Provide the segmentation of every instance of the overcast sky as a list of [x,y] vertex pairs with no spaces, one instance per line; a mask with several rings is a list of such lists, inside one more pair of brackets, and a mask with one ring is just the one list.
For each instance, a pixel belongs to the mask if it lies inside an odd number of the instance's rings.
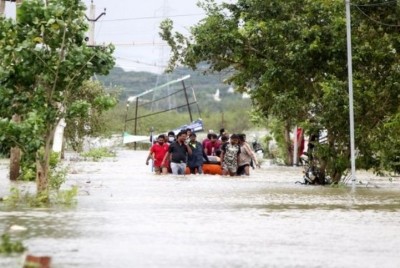
[[[114,55],[117,60],[117,65],[127,70],[160,72],[164,69],[169,56],[169,49],[159,37],[159,25],[163,18],[168,17],[172,19],[177,30],[183,33],[188,33],[188,28],[195,24],[205,16],[203,10],[196,6],[197,0],[92,0],[96,7],[96,15],[100,15],[106,7],[106,15],[101,17],[95,25],[95,39],[97,44],[107,43],[111,43],[115,44],[116,48]],[[15,12],[15,5],[7,1],[6,15]],[[82,1],[89,7],[91,0]],[[231,0],[225,0],[225,2],[231,2]],[[217,2],[222,2],[222,0],[218,0]]]
[[[99,14],[106,8],[106,16],[103,16],[96,25],[95,38],[97,43],[110,42],[116,45],[116,50],[115,55],[118,65],[125,69],[161,72],[164,68],[169,56],[169,49],[159,37],[159,23],[166,17],[171,17],[178,30],[185,33],[188,33],[187,29],[204,17],[204,11],[196,6],[197,0],[93,0],[96,7],[96,13]],[[83,0],[89,6],[91,1],[89,0]]]

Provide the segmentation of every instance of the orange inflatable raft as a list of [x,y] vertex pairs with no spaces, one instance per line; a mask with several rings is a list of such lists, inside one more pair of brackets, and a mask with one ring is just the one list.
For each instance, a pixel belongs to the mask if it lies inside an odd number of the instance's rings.
[[[203,169],[203,173],[205,174],[218,175],[222,175],[222,168],[219,162],[212,162],[208,163],[204,163],[202,167]],[[187,167],[185,171],[186,174],[190,174],[190,169]]]

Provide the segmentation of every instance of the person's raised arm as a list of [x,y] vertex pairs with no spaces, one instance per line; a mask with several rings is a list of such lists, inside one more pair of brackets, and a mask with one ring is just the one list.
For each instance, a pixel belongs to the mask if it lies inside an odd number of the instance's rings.
[[192,150],[189,145],[185,143],[186,149],[188,154],[191,155],[192,155]]

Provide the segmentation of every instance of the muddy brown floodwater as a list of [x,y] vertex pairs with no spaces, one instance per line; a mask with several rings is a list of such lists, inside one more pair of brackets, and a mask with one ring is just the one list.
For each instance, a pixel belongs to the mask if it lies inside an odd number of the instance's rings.
[[[71,170],[66,186],[76,185],[80,188],[76,206],[68,208],[28,209],[11,210],[0,204],[0,231],[5,232],[13,225],[25,226],[27,230],[12,234],[23,241],[32,255],[47,255],[52,257],[54,267],[64,268],[181,267],[360,267],[400,267],[400,178],[379,178],[361,171],[356,178],[362,181],[353,193],[350,187],[337,188],[299,185],[294,182],[301,179],[301,168],[265,166],[252,172],[251,177],[192,176],[155,176],[144,163],[148,152],[122,150],[117,151],[117,157],[99,162],[70,162]],[[7,162],[0,163],[0,196],[6,195],[12,185],[7,179]],[[22,255],[8,257],[0,256],[0,267],[21,267]]]

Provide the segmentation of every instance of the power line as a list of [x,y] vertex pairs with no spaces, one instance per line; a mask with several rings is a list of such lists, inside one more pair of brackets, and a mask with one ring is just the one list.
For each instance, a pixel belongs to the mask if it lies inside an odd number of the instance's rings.
[[375,19],[371,17],[363,11],[360,7],[356,5],[355,7],[366,17],[370,20],[377,24],[389,27],[400,27],[400,25],[394,24],[390,24],[384,23]]
[[367,7],[382,6],[394,3],[397,3],[397,0],[392,0],[394,1],[389,1],[377,3],[365,4],[355,4],[351,3],[352,6],[361,7]]
[[145,42],[137,43],[139,42],[122,43],[115,43],[109,42],[107,43],[111,43],[115,46],[167,46],[169,45],[165,42]]
[[144,65],[155,67],[162,67],[164,68],[168,66],[158,64],[156,63],[150,63],[137,60],[131,59],[120,57],[116,57],[116,59],[118,59],[126,61],[135,63],[139,64]]
[[198,16],[205,15],[205,13],[194,13],[192,14],[183,14],[168,16],[169,17],[161,16],[152,16],[142,17],[124,18],[119,19],[101,20],[104,22],[108,22],[125,21],[140,20],[157,19],[161,19],[179,17],[183,17]]

